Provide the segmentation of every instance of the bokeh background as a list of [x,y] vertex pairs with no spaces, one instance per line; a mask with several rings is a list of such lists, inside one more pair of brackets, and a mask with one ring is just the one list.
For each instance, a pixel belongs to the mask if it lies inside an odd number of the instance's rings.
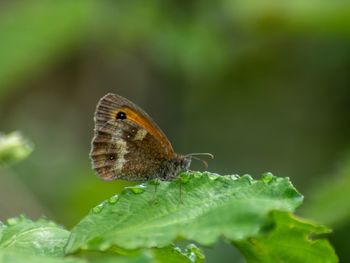
[[[212,152],[216,158],[210,161],[208,170],[222,174],[251,174],[257,179],[262,172],[270,171],[279,176],[288,176],[306,198],[299,214],[332,227],[334,231],[329,237],[342,262],[350,262],[350,121],[350,2],[339,0],[309,1],[254,0],[182,1],[122,1],[62,0],[58,1],[0,1],[0,131],[7,133],[18,129],[35,144],[35,150],[29,158],[15,165],[0,169],[0,220],[23,213],[35,218],[44,215],[70,228],[95,205],[119,191],[128,182],[104,182],[96,178],[91,170],[88,156],[93,130],[93,115],[98,99],[108,92],[118,93],[132,100],[146,110],[163,129],[178,152]],[[206,250],[208,262],[242,262],[240,255],[224,242]],[[203,166],[195,162],[193,169],[203,170]]]

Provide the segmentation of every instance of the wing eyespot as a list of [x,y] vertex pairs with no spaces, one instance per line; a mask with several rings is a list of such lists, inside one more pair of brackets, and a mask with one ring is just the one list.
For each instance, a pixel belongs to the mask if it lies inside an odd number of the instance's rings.
[[108,157],[109,160],[115,160],[116,159],[116,155],[114,154],[110,154]]
[[119,111],[116,116],[116,119],[119,120],[123,120],[127,118],[126,113],[122,111]]

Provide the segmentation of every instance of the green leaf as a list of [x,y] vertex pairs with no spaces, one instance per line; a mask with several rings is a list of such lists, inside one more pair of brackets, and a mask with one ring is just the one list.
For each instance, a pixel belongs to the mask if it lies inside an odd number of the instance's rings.
[[272,223],[269,213],[274,210],[292,211],[301,204],[303,198],[292,185],[288,178],[278,178],[270,174],[264,175],[261,180],[254,180],[249,176],[219,176],[214,174],[193,172],[182,174],[181,193],[179,180],[168,182],[161,182],[158,186],[155,199],[155,187],[151,182],[138,187],[130,187],[122,192],[119,197],[113,197],[109,200],[96,207],[73,229],[66,250],[68,254],[80,250],[105,250],[113,246],[129,249],[148,247],[164,247],[169,245],[178,238],[192,240],[204,245],[212,245],[221,235],[231,240],[241,240],[258,234]]
[[118,248],[114,247],[106,251],[82,251],[82,253],[78,253],[76,256],[82,257],[93,263],[104,262],[134,262],[161,263],[165,262],[170,263],[204,263],[204,256],[202,252],[199,248],[192,244],[190,244],[187,248],[183,249],[174,246],[170,246],[162,248],[158,248],[135,250],[125,250]]
[[0,249],[0,263],[89,263],[86,261],[81,259],[75,258],[56,258],[45,256],[34,255],[23,253],[19,253],[15,251],[4,251]]
[[165,262],[170,263],[200,263],[204,262],[204,256],[200,250],[195,245],[191,245],[184,250],[179,249],[181,248],[171,246],[163,248],[158,248],[143,250],[137,255],[134,255],[126,257],[118,257],[114,256],[106,257],[99,258],[101,259],[94,260],[91,262],[99,262],[103,263],[108,262],[133,262],[138,263],[138,262],[161,263]]
[[117,252],[116,252],[111,249],[112,250],[100,252],[94,251],[95,252],[90,251],[82,253],[75,255],[76,257],[83,258],[88,262],[95,263],[107,263],[111,262],[120,263],[151,263],[155,262],[154,260],[154,256],[151,250],[147,250],[133,251],[122,255]]
[[155,262],[151,254],[147,253],[142,253],[136,256],[121,257],[113,256],[102,256],[92,260],[89,260],[89,262],[94,263],[153,263]]
[[58,257],[64,255],[64,246],[66,245],[69,235],[69,231],[66,230],[52,222],[45,219],[41,219],[35,222],[23,216],[19,217],[7,219],[7,223],[0,228],[0,250],[13,251],[30,254],[50,256]]
[[42,219],[34,222],[23,216],[19,217],[8,219],[6,224],[0,223],[0,263],[5,262],[69,262],[90,262],[94,263],[103,262],[129,263],[148,262],[167,262],[171,263],[194,262],[200,263],[203,262],[204,257],[199,248],[192,244],[183,250],[177,247],[169,246],[171,247],[148,249],[133,252],[129,251],[115,250],[111,249],[109,254],[104,254],[100,253],[93,257],[85,260],[71,259],[63,259],[64,254],[63,249],[68,240],[69,232],[56,225],[55,223]]
[[34,255],[23,253],[19,253],[15,251],[5,251],[0,249],[0,263],[89,263],[86,261],[81,259],[75,258],[56,258],[45,256]]
[[154,262],[159,262],[159,263],[163,262],[174,263],[189,262],[187,263],[193,262],[200,263],[204,262],[204,255],[200,249],[196,246],[193,244],[189,244],[185,250],[181,250],[180,248],[176,247],[169,247],[157,249],[152,249],[152,253],[154,258]]
[[164,262],[171,263],[204,263],[204,256],[202,251],[198,247],[193,244],[190,244],[184,249],[174,246],[170,246],[162,248],[143,249],[137,250],[125,250],[117,247],[113,247],[106,251],[82,251],[75,256],[82,256],[87,259],[89,259],[89,262],[149,262],[160,263]]
[[0,249],[0,263],[17,263],[21,262],[36,263],[110,263],[161,263],[165,262],[170,263],[187,263],[196,262],[200,263],[204,261],[202,261],[192,255],[189,259],[188,249],[183,252],[170,247],[165,248],[140,251],[142,252],[136,255],[121,256],[110,254],[108,255],[100,254],[93,258],[84,258],[84,259],[73,257],[62,258],[52,257],[41,255],[33,255],[21,252],[8,250],[4,250]]
[[26,158],[33,150],[33,145],[28,141],[18,132],[12,132],[12,133],[5,135],[0,133],[0,166],[6,164]]
[[338,171],[334,174],[330,174],[325,181],[321,181],[316,187],[309,192],[307,201],[302,208],[301,213],[305,217],[314,219],[322,223],[338,228],[349,223],[350,217],[350,176],[350,157],[347,157],[341,165]]
[[315,224],[305,220],[296,217],[288,213],[276,211],[272,213],[273,220],[277,223],[274,230],[267,234],[259,237],[250,238],[243,241],[234,242],[234,243],[246,257],[248,263],[256,263],[285,262],[302,263],[309,262],[328,263],[339,262],[333,249],[327,240],[318,238],[319,235],[330,233],[330,229],[324,226]]

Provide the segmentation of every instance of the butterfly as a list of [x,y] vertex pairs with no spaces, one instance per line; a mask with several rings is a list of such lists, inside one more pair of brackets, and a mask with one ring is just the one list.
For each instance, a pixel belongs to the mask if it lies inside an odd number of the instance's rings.
[[147,113],[135,104],[127,99],[119,95],[109,93],[100,99],[97,105],[94,119],[95,123],[94,136],[91,145],[90,157],[92,161],[93,168],[98,176],[106,181],[121,179],[131,181],[142,181],[154,179],[169,180],[175,177],[178,173],[189,170],[192,158],[198,159],[194,155],[207,155],[213,157],[208,153],[195,153],[184,155],[176,153],[173,148],[167,137]]

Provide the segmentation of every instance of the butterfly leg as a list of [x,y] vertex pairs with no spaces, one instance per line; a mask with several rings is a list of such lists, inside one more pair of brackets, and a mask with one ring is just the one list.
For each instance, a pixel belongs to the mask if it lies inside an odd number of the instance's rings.
[[151,200],[149,202],[151,205],[156,204],[157,204],[157,199],[156,195],[158,186],[160,183],[160,179],[157,178],[155,179],[151,181],[150,180],[150,184],[154,186],[154,190]]
[[183,184],[182,180],[179,180],[179,204],[183,204],[182,193],[182,184]]
[[183,189],[182,189],[184,184],[188,183],[188,182],[190,178],[188,173],[180,173],[176,180],[179,184],[179,204],[183,204],[183,192],[182,194]]

